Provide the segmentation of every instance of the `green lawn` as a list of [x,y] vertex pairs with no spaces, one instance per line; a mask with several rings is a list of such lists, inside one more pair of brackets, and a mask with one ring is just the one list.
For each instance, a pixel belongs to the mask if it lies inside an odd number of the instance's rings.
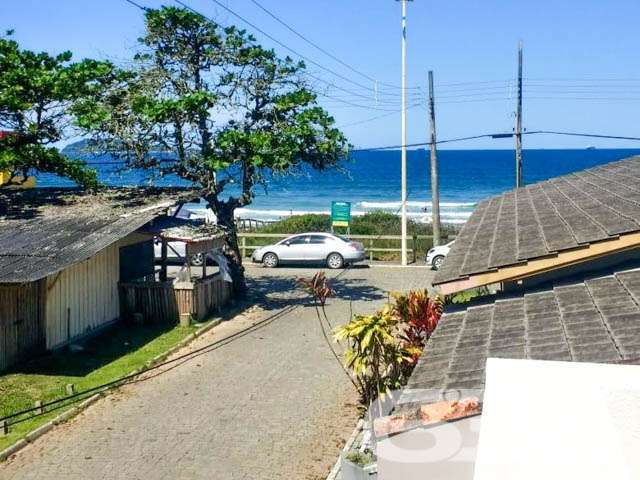
[[[120,324],[83,344],[84,351],[73,353],[67,351],[45,356],[20,366],[0,376],[0,418],[18,411],[33,407],[36,400],[41,400],[45,403],[66,395],[66,384],[74,384],[76,391],[87,389],[120,378],[141,367],[148,361],[171,348],[188,335],[196,330],[196,326],[185,327],[152,325],[144,326]],[[0,450],[6,448],[29,432],[50,420],[71,407],[66,407],[12,426],[7,436],[0,436]]]

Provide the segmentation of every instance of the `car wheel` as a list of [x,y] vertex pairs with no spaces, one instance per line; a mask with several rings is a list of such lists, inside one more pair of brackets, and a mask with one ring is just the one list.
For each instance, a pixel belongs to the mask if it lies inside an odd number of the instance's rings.
[[262,261],[263,265],[268,268],[274,268],[278,266],[278,262],[279,262],[277,255],[273,253],[269,252],[264,255]]
[[432,266],[434,270],[439,270],[441,267],[444,261],[445,257],[441,255],[437,255],[439,256],[434,257],[432,261]]
[[328,268],[333,269],[338,269],[342,268],[344,264],[344,260],[342,256],[338,253],[332,253],[327,257],[327,261],[326,261]]
[[202,253],[197,253],[191,257],[191,265],[194,266],[202,266],[204,262],[204,254]]

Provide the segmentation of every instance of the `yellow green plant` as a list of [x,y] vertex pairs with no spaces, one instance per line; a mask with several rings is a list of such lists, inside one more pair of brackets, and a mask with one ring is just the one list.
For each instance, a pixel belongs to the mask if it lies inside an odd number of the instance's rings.
[[382,396],[390,391],[401,387],[403,380],[403,364],[411,360],[411,355],[403,349],[398,332],[398,317],[394,313],[393,306],[387,304],[383,309],[371,315],[355,315],[349,323],[337,328],[334,335],[336,341],[346,341],[348,345],[345,355],[345,362],[355,377],[362,404],[368,405],[377,398]]

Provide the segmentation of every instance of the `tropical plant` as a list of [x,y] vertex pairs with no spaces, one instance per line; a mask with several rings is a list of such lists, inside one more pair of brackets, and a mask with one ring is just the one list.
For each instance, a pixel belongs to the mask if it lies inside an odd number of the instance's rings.
[[355,315],[350,322],[336,329],[334,337],[338,341],[345,341],[349,344],[345,354],[345,361],[348,368],[353,372],[362,404],[368,405],[373,401],[389,392],[402,386],[404,369],[403,365],[412,358],[403,348],[398,336],[398,318],[394,313],[391,305],[386,305],[381,310],[371,315]]
[[140,40],[140,52],[136,57],[138,66],[129,80],[83,104],[79,111],[88,132],[92,132],[94,142],[132,167],[144,168],[155,175],[176,175],[192,184],[216,214],[218,223],[226,232],[226,253],[236,293],[243,294],[246,288],[234,217],[235,210],[252,203],[257,185],[266,187],[271,176],[303,171],[307,168],[321,170],[335,166],[347,154],[348,144],[344,135],[334,127],[334,119],[317,104],[316,96],[304,76],[305,65],[290,58],[279,58],[274,51],[260,47],[252,36],[232,26],[224,28],[212,21],[185,8],[164,7],[145,10],[146,33]]
[[419,290],[411,291],[405,294],[392,294],[395,301],[393,305],[394,314],[398,317],[401,331],[400,336],[403,344],[403,348],[411,355],[412,360],[408,368],[412,369],[419,357],[427,341],[435,329],[443,311],[443,304],[439,297],[431,298],[427,290]]
[[68,158],[55,147],[56,143],[71,137],[75,131],[73,127],[74,119],[70,112],[73,105],[101,91],[121,74],[111,63],[86,59],[76,63],[72,62],[72,53],[67,51],[55,56],[43,52],[39,53],[23,49],[11,37],[13,32],[9,30],[5,36],[0,38],[0,129],[5,131],[0,137],[0,170],[9,172],[9,180],[3,185],[10,186],[24,182],[31,173],[43,172],[52,173],[65,177],[84,187],[97,187],[97,179],[95,170],[88,168],[85,162]]

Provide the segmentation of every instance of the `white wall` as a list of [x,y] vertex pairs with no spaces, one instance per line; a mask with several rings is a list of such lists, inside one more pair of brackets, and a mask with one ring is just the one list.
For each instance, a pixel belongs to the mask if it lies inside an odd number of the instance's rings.
[[46,348],[52,349],[63,345],[74,338],[84,335],[95,329],[115,320],[119,317],[119,299],[118,292],[119,270],[119,248],[123,242],[118,242],[101,251],[92,258],[73,265],[58,273],[47,277],[46,313]]

